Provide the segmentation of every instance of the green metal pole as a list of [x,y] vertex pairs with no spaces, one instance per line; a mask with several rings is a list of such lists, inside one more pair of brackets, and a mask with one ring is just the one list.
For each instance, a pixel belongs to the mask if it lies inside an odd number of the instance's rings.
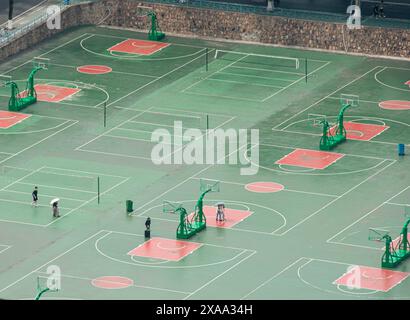
[[308,68],[307,61],[308,61],[306,57],[305,59],[305,81],[307,84],[308,76]]
[[98,204],[100,204],[100,177],[97,177],[97,194]]
[[206,129],[208,133],[209,127],[209,116],[207,113],[206,118]]

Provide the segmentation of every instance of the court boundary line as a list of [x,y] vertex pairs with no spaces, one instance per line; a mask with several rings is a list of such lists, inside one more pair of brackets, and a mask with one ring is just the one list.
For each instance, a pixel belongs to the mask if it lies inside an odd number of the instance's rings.
[[[257,83],[248,83],[240,81],[228,80],[212,78],[207,78],[209,79],[204,79],[204,81],[217,81],[230,83],[234,83],[247,85],[256,86],[266,87],[278,89],[282,89],[285,87],[276,86],[272,85],[268,85]],[[223,74],[222,72],[221,74]]]
[[[261,79],[274,80],[290,82],[296,81],[294,80],[278,78],[272,78],[260,76],[250,75],[237,73],[227,72],[220,72],[220,74],[225,74],[239,76],[255,78]],[[252,69],[250,68],[245,68],[248,69]],[[230,67],[234,67],[236,66],[232,66]],[[259,69],[262,70],[264,69]],[[270,71],[272,70],[267,70]],[[238,66],[237,68],[239,68]],[[282,88],[281,86],[280,88]]]
[[132,95],[150,85],[175,72],[180,69],[190,64],[200,58],[201,58],[211,52],[212,50],[207,51],[209,52],[202,53],[199,51],[195,54],[199,54],[199,56],[194,58],[183,64],[169,71],[155,79],[141,86],[127,94],[113,101],[106,105],[107,108],[114,104],[115,104],[124,99]]
[[[338,195],[328,194],[312,192],[304,191],[299,190],[289,189],[285,187],[282,191],[293,192],[298,193],[302,193],[307,194],[320,196],[327,197],[338,197]],[[223,180],[219,180],[220,182],[228,184],[238,185],[245,186],[252,182],[247,183],[235,182]],[[194,177],[193,180],[199,180],[203,178],[198,177]],[[271,192],[274,193],[279,193],[280,191],[278,192]]]
[[[5,189],[7,190],[0,190],[1,193],[1,191],[5,192],[16,193],[30,195],[32,194],[29,192],[20,191],[16,190],[11,190]],[[85,200],[76,199],[72,198],[64,197],[59,196],[59,199],[63,199],[71,201],[82,202],[87,201]],[[51,198],[55,198],[55,195],[51,195],[42,193],[41,194],[42,197]]]
[[4,249],[0,249],[0,254],[1,254],[11,248],[13,246],[2,244],[0,244],[0,247],[6,247]]
[[[124,72],[112,70],[112,71],[107,73],[107,74],[112,73],[128,75],[133,76],[137,76],[153,78],[158,78],[158,76],[148,75],[136,73],[126,72]],[[66,68],[71,68],[77,70],[78,68],[85,67],[83,66],[76,66],[53,63],[50,63],[49,65],[61,67]],[[84,73],[77,71],[80,73],[88,75],[92,75],[90,74]]]
[[262,100],[259,100],[248,98],[239,97],[222,95],[215,95],[211,94],[201,93],[190,91],[185,91],[184,94],[196,95],[203,96],[207,96],[217,98],[222,98],[229,99],[246,101],[257,102],[262,102]]
[[307,217],[303,219],[293,226],[281,234],[281,236],[285,234],[307,221],[311,218],[318,214],[325,209],[330,206],[334,203],[341,199],[346,195],[353,191],[369,180],[370,180],[392,165],[396,163],[396,161],[390,163],[376,172],[366,178],[359,183],[349,189],[341,195],[334,199],[329,202]]
[[212,279],[185,297],[183,300],[186,300],[200,291],[227,273],[241,264],[246,260],[253,256],[253,255],[257,253],[256,251],[255,251],[243,258],[232,266],[221,273],[217,276]]
[[249,292],[245,295],[240,298],[240,300],[244,300],[249,296],[276,278],[299,262],[299,261],[303,259],[308,259],[304,257],[301,257],[299,258],[290,264],[289,264],[280,271],[274,275],[270,278],[263,282],[258,286]]
[[[165,291],[167,292],[178,293],[186,295],[190,293],[191,292],[186,292],[177,290],[162,288],[146,286],[134,284],[130,286],[132,287],[145,289],[152,290]],[[73,275],[61,274],[61,277],[64,278],[71,278],[77,280],[91,281],[89,282],[91,283],[94,279],[86,277],[74,276]],[[45,274],[50,275],[45,272],[37,271],[37,273],[41,274]],[[111,283],[115,283],[115,281],[105,281]]]
[[13,158],[30,149],[35,146],[65,130],[69,128],[78,123],[80,122],[78,121],[67,121],[62,124],[63,126],[69,122],[73,122],[72,123],[57,131],[34,143],[23,149],[22,149],[9,157],[6,158],[2,160],[0,160],[0,164],[1,164]]
[[0,293],[14,286],[15,285],[28,277],[39,270],[39,269],[43,268],[51,263],[56,260],[80,246],[96,236],[104,230],[100,230],[87,238],[78,243],[62,253],[58,254],[58,255],[47,262],[43,264],[39,267],[19,278],[10,284],[0,289]]
[[308,110],[314,106],[325,100],[327,98],[333,95],[346,87],[359,80],[380,67],[381,66],[376,66],[369,70],[363,74],[357,77],[346,84],[339,88],[322,98],[318,100],[306,108],[303,109],[299,111],[280,123],[274,126],[273,128],[276,129],[302,113],[306,112]]
[[[281,236],[275,232],[287,226],[287,221],[286,217],[283,213],[278,210],[271,208],[267,206],[246,201],[239,201],[235,199],[224,199],[225,203],[238,204],[248,208],[249,215],[243,219],[237,222],[231,227],[222,228],[217,226],[208,225],[209,228],[216,229],[230,230],[248,232],[261,234],[273,236]],[[235,226],[254,214],[256,212],[251,210],[248,206],[253,206],[258,207],[267,211],[273,212],[275,215],[279,217],[278,221],[282,220],[282,222],[277,228],[270,232],[266,231],[261,231],[250,229],[236,228]],[[159,204],[146,209],[140,213],[136,214],[131,214],[128,216],[134,217],[143,218],[147,211],[163,206]],[[171,219],[156,217],[152,217],[152,219],[166,221],[175,223],[179,221],[176,219]],[[195,204],[196,200],[194,199],[187,200],[178,200],[178,202],[187,203],[194,202]],[[220,201],[220,199],[209,199],[206,201]],[[213,206],[208,204],[205,206]],[[190,212],[191,215],[193,212]]]
[[[225,114],[207,113],[194,111],[190,110],[173,108],[166,107],[152,106],[152,110],[157,109],[169,111],[177,111],[183,113],[187,113],[198,114],[204,117],[205,116],[207,115],[219,117],[225,117],[227,118],[232,116],[230,115]],[[122,109],[132,111],[139,112],[143,111],[143,109],[131,108],[116,106],[113,107],[115,108]],[[163,112],[153,111],[151,112],[156,113],[161,113]],[[177,115],[179,116],[181,114],[171,114],[173,115]],[[199,117],[199,118],[203,119],[200,117]]]
[[[339,284],[335,286],[340,292],[334,291],[334,292],[330,290],[319,287],[303,279],[300,273],[301,269],[310,263],[317,261],[322,263],[342,265],[346,266],[350,266],[365,267],[375,269],[382,269],[382,268],[370,266],[354,264],[332,260],[316,258],[310,258],[304,257],[309,260],[309,261],[304,264],[298,268],[297,272],[298,276],[298,279],[307,285],[313,288],[323,292],[334,294],[340,294],[346,296],[357,296],[357,294],[352,293],[342,290],[338,289]],[[371,293],[362,293],[362,294],[367,294],[366,298],[371,299],[382,299],[382,297],[369,296],[378,293],[386,293],[386,291],[381,290],[360,288],[363,290],[369,290]],[[410,276],[410,272],[403,272],[408,274],[406,277],[400,281],[394,284],[387,292],[388,292],[401,283]],[[340,276],[330,284],[335,285],[335,282],[344,275],[346,275],[346,271],[344,274]],[[406,299],[410,298],[405,296],[403,297],[398,297],[398,299]]]
[[280,93],[285,90],[299,82],[309,76],[317,72],[331,63],[331,61],[329,61],[322,65],[323,66],[318,67],[309,73],[305,76],[303,76],[291,83],[287,86],[277,92],[274,93],[266,98],[261,101],[264,102],[267,100],[268,100],[279,93]]
[[408,92],[410,92],[410,89],[408,89],[398,88],[387,84],[383,82],[379,79],[378,80],[378,75],[388,69],[390,68],[388,67],[383,67],[381,70],[374,74],[374,80],[378,83],[382,85],[391,89],[396,90]]
[[326,240],[326,243],[339,244],[339,241],[333,241],[335,238],[347,230],[348,230],[353,226],[373,213],[379,209],[393,199],[409,189],[410,187],[410,186],[407,186],[407,187],[396,193],[371,210],[366,213],[367,214],[362,215],[357,219],[353,222]]
[[[86,35],[88,34],[86,33],[84,33],[79,36],[75,38],[65,42],[42,54],[37,56],[39,58],[40,58],[65,46],[77,40]],[[33,56],[33,58],[15,67],[4,72],[1,73],[3,74],[7,74],[29,63],[35,58]]]
[[59,221],[63,218],[65,218],[69,215],[76,212],[77,211],[83,207],[91,202],[96,200],[99,196],[102,196],[108,192],[110,192],[111,191],[128,181],[132,177],[128,177],[119,182],[113,186],[112,186],[106,190],[101,192],[98,196],[98,194],[76,207],[72,209],[67,213],[61,216],[60,219],[54,220],[44,226],[47,227]]

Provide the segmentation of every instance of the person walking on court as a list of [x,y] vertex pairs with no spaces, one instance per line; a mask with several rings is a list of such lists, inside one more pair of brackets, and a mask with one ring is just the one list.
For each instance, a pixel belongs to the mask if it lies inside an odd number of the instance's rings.
[[150,217],[149,216],[146,220],[145,224],[147,232],[148,231],[150,231],[151,221]]
[[52,202],[52,207],[53,217],[60,217],[59,213],[58,202],[59,201],[56,201]]
[[38,188],[39,187],[35,186],[33,191],[32,194],[32,200],[33,198],[32,205],[36,207],[37,207],[38,203],[37,205],[38,199]]

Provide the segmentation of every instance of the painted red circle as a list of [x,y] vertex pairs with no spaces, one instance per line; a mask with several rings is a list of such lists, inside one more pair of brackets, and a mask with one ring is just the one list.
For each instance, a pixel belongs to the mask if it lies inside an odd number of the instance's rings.
[[93,286],[100,288],[107,289],[120,289],[129,287],[133,285],[133,280],[125,277],[117,276],[104,276],[92,280],[91,282]]
[[387,101],[383,101],[379,103],[379,107],[383,109],[392,110],[409,110],[410,108],[410,101],[391,100]]
[[264,193],[272,193],[281,191],[285,188],[282,184],[271,182],[255,182],[245,185],[245,189],[251,192]]
[[92,74],[104,74],[112,72],[112,68],[108,67],[109,66],[91,65],[84,65],[86,66],[81,66],[77,68],[77,71],[81,73]]

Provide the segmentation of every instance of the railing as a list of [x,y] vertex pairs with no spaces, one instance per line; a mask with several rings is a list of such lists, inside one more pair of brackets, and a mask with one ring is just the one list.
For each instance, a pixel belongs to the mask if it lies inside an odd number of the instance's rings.
[[[265,6],[249,5],[203,0],[135,0],[138,1],[162,4],[169,4],[178,6],[210,9],[235,12],[277,16],[286,18],[343,23],[347,20],[347,16],[339,14],[311,11],[295,10],[276,8],[272,11],[267,11]],[[32,30],[36,27],[46,22],[53,15],[43,11],[35,14],[28,13],[26,17],[21,17],[27,23],[22,23],[11,30],[7,30],[4,25],[0,27],[0,47],[1,47]],[[410,20],[388,19],[376,19],[372,17],[362,17],[362,25],[379,27],[392,28],[410,29]],[[55,5],[59,6],[61,12],[67,8],[63,0],[50,0],[49,5]],[[70,5],[72,5],[89,2],[95,2],[101,0],[70,0]]]
[[[41,12],[35,12],[33,13],[27,12],[26,16],[24,15],[19,17],[19,20],[27,20],[27,22],[20,23],[11,30],[8,30],[6,26],[8,24],[6,23],[0,26],[0,48],[11,42],[15,39],[27,33],[43,23],[47,22],[49,18],[53,16],[53,12],[47,12],[47,10],[38,10]],[[69,6],[64,4],[63,0],[54,1],[51,1],[44,5],[44,9],[51,5],[58,6],[61,13]],[[69,5],[73,5],[82,3],[100,1],[98,0],[70,0]]]
[[[189,7],[219,10],[224,11],[228,11],[244,13],[251,13],[265,15],[277,16],[287,18],[307,20],[332,22],[339,23],[345,23],[347,19],[347,15],[343,14],[313,11],[290,9],[276,8],[272,11],[267,11],[266,7],[258,5],[250,5],[211,1],[207,0],[140,0],[145,2],[163,4],[168,4],[185,7]],[[372,26],[388,28],[393,28],[410,29],[410,20],[390,19],[386,18],[382,19],[376,19],[372,17],[362,17],[362,25]]]

